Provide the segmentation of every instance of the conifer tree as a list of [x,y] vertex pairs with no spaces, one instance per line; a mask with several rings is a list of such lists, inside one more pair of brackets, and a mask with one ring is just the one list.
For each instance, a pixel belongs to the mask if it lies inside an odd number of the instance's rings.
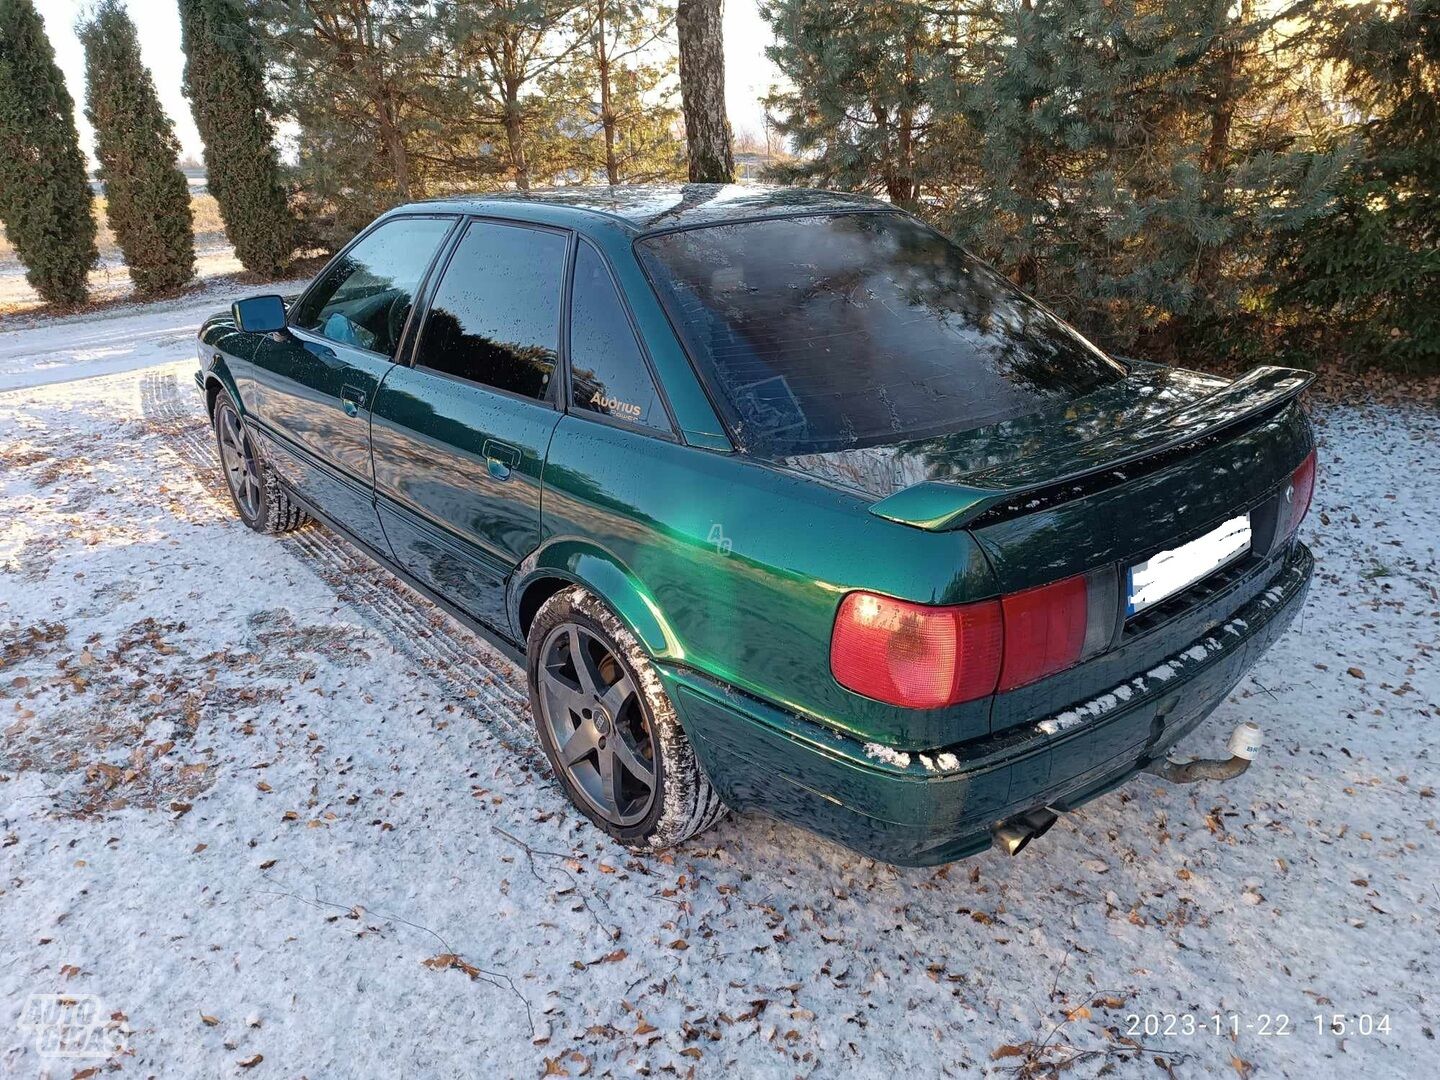
[[569,98],[578,129],[569,137],[582,174],[613,185],[643,183],[686,178],[686,166],[683,143],[677,136],[679,113],[674,102],[675,59],[661,56],[656,46],[673,28],[673,12],[646,0],[585,0],[575,11],[572,32],[581,43],[571,60],[546,88]]
[[270,103],[264,86],[262,62],[244,0],[178,0],[185,57],[184,86],[203,144],[210,193],[215,197],[229,239],[243,267],[255,273],[274,277],[289,263],[296,244],[296,228],[280,178]]
[[164,114],[149,71],[142,62],[136,27],[117,0],[100,0],[91,17],[78,28],[86,56],[87,114],[96,132],[96,152],[107,199],[107,216],[137,291],[144,296],[175,290],[192,279],[194,272],[193,222],[187,179],[177,166],[179,147],[170,119]]
[[1192,341],[1219,318],[1237,318],[1245,288],[1253,284],[1254,255],[1277,208],[1294,213],[1302,196],[1286,139],[1291,90],[1275,62],[1274,24],[1289,8],[1258,18],[1249,2],[1174,0],[975,0],[919,4],[771,0],[761,8],[778,33],[772,55],[792,86],[769,99],[782,127],[805,156],[781,173],[879,194],[928,216],[1111,346],[1170,356],[1180,335]]
[[276,108],[299,126],[297,177],[305,195],[307,226],[323,244],[338,246],[390,206],[426,196],[430,170],[449,159],[449,144],[459,133],[436,112],[441,90],[438,73],[445,60],[434,3],[419,0],[260,0],[255,13],[263,29],[266,57],[276,77]]
[[1280,238],[1280,304],[1296,306],[1304,322],[1320,329],[1305,343],[1313,356],[1317,337],[1340,335],[1348,355],[1362,366],[1380,364],[1406,371],[1440,373],[1440,0],[1373,0],[1369,3],[1331,7],[1317,14],[1316,59],[1339,70],[1345,109],[1360,119],[1356,129],[1343,129],[1334,140],[1351,159],[1332,204]]
[[46,302],[67,304],[83,302],[87,293],[87,277],[97,258],[92,199],[73,115],[74,106],[32,0],[0,0],[0,220],[26,271],[26,278]]
[[940,54],[942,28],[929,5],[845,0],[773,0],[759,9],[776,33],[776,43],[766,51],[788,82],[766,100],[767,109],[776,116],[778,130],[801,156],[773,170],[776,179],[883,194],[899,206],[913,207],[926,187],[932,193],[950,183],[956,164],[931,152],[956,126],[930,106],[928,72]]
[[536,180],[548,180],[564,167],[555,157],[554,140],[548,137],[564,122],[556,112],[557,102],[549,95],[536,92],[544,82],[554,81],[583,52],[590,35],[590,20],[584,19],[578,33],[564,33],[580,6],[579,0],[495,0],[485,5],[455,4],[446,28],[463,72],[459,90],[470,102],[471,115],[496,131],[496,143],[516,189],[527,192]]

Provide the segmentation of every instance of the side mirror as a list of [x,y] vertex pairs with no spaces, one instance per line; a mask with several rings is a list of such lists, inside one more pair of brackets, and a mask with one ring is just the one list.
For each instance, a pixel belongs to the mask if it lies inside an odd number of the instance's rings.
[[286,322],[286,312],[284,302],[279,295],[263,295],[240,300],[232,304],[232,315],[237,328],[244,332],[265,334],[278,332],[284,329]]

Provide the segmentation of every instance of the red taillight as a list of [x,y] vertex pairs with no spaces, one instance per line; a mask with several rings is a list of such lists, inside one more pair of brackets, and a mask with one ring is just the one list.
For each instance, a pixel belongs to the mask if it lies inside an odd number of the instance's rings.
[[999,600],[947,607],[924,605],[866,592],[849,593],[840,603],[831,643],[831,668],[837,682],[856,693],[895,705],[913,708],[936,708],[986,696],[994,692],[1001,659],[1001,620]]
[[831,668],[837,682],[856,693],[891,704],[914,708],[938,708],[1025,686],[1105,651],[1116,629],[1119,597],[1115,568],[1109,567],[993,600],[957,606],[930,606],[866,592],[849,593],[840,603],[831,643]]
[[1312,450],[1292,474],[1281,511],[1282,517],[1282,535],[1288,538],[1295,533],[1309,509],[1313,493],[1316,469],[1316,450]]
[[1086,578],[1082,575],[1007,596],[1001,600],[1004,623],[1004,657],[998,688],[1003,691],[1022,686],[1071,666],[1080,660],[1086,636],[1088,612]]

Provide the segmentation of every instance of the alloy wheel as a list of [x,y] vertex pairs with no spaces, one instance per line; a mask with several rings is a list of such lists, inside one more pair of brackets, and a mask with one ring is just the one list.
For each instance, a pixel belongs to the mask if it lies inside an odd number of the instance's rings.
[[625,827],[644,821],[655,802],[658,787],[654,736],[634,683],[607,641],[584,626],[566,622],[554,628],[543,642],[538,676],[540,707],[556,760],[576,791],[592,811],[614,825]]
[[261,497],[261,482],[258,462],[250,436],[244,430],[234,409],[223,403],[219,408],[217,425],[222,463],[231,492],[247,520],[253,520],[259,513]]

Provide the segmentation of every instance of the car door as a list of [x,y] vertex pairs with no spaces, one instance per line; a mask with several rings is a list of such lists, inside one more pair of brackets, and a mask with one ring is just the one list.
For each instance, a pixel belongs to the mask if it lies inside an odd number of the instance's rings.
[[370,411],[377,386],[391,367],[425,275],[458,218],[434,216],[409,216],[387,219],[364,234],[331,263],[289,312],[286,331],[267,340],[254,358],[250,413],[268,452],[267,459],[296,493],[373,547],[386,550],[375,514],[369,439]]
[[511,572],[538,544],[542,474],[549,441],[558,420],[556,385],[563,287],[571,237],[566,231],[478,218],[466,224],[435,284],[408,366],[397,365],[385,380],[374,403],[372,438],[378,512],[394,558],[406,570],[482,622],[510,637],[504,587]]

